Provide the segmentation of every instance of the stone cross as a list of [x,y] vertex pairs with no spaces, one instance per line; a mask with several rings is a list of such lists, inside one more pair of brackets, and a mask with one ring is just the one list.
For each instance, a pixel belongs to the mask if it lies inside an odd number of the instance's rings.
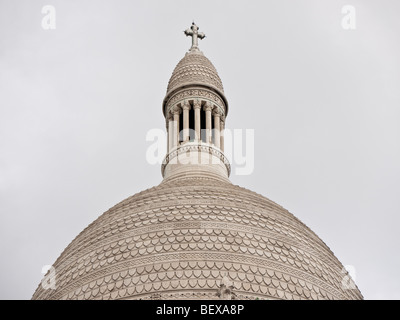
[[193,22],[191,27],[188,29],[184,31],[185,35],[187,36],[191,36],[192,38],[192,46],[189,51],[198,51],[198,38],[201,39],[205,38],[205,34],[201,32],[198,32],[199,28],[194,22]]

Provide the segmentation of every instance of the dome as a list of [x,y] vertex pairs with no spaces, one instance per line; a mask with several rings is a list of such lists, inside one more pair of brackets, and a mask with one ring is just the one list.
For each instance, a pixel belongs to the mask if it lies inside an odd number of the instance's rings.
[[57,277],[57,286],[55,290],[45,290],[39,285],[32,299],[217,299],[221,297],[237,299],[363,299],[357,288],[350,290],[343,288],[342,281],[344,274],[342,265],[322,240],[305,225],[285,209],[259,194],[221,180],[209,178],[193,177],[166,182],[128,198],[107,211],[80,233],[63,252],[54,265]]
[[224,92],[222,82],[215,68],[209,59],[201,53],[195,52],[189,52],[180,61],[175,68],[168,83],[167,94],[182,86],[193,85],[204,85],[209,86],[223,93]]
[[[176,67],[171,77],[163,104],[163,110],[167,125],[167,151],[162,166],[163,180],[159,185],[129,197],[104,213],[77,236],[62,253],[33,295],[33,299],[166,299],[310,299],[362,299],[362,295],[340,262],[322,240],[296,217],[280,206],[263,196],[233,184],[229,181],[230,166],[225,154],[225,122],[228,108],[221,81],[214,66],[198,49],[198,40],[206,37],[193,22],[191,28],[183,32],[192,38],[192,47]],[[45,285],[49,279],[56,283],[51,289]],[[195,134],[190,136],[190,128]]]
[[228,107],[228,103],[224,93],[222,82],[218,74],[216,69],[209,59],[200,51],[190,51],[179,61],[172,74],[168,84],[166,96],[163,105],[163,110],[165,110],[165,104],[171,95],[181,88],[197,86],[206,87],[218,93],[222,97],[227,109]]

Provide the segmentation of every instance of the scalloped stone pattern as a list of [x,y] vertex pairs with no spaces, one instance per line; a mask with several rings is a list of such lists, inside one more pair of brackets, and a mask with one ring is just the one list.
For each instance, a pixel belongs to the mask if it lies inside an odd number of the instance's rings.
[[219,90],[224,93],[222,82],[215,68],[209,59],[200,53],[187,53],[184,58],[182,58],[175,68],[169,81],[167,89],[167,95],[174,90],[182,86],[189,85],[198,84],[202,84],[210,86],[215,88]]
[[164,183],[128,198],[107,211],[80,233],[64,251],[54,264],[56,272],[56,290],[44,290],[40,284],[32,299],[218,299],[217,292],[223,277],[227,276],[232,283],[236,299],[363,299],[359,289],[347,290],[342,289],[342,265],[322,240],[305,225],[285,209],[259,194],[221,180],[192,177]]

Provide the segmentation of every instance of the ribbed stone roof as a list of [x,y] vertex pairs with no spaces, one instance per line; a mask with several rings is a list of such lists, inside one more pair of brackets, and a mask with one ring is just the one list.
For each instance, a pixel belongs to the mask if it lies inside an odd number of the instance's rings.
[[195,177],[166,182],[128,198],[107,211],[80,233],[64,251],[54,264],[57,276],[57,290],[45,290],[39,285],[32,299],[218,299],[224,277],[232,283],[233,299],[362,299],[359,289],[347,290],[342,286],[343,266],[322,240],[306,226],[286,210],[263,196],[221,180]]
[[222,82],[215,68],[208,58],[204,56],[201,52],[188,52],[180,61],[175,68],[169,81],[167,91],[167,95],[179,87],[191,85],[205,85],[213,88],[222,93],[224,92]]
[[166,96],[163,101],[163,111],[165,115],[165,106],[170,97],[180,89],[190,87],[195,88],[200,86],[208,88],[218,93],[224,102],[226,110],[226,115],[228,112],[228,102],[225,96],[222,82],[218,74],[216,69],[209,59],[200,51],[188,51],[185,55],[179,62],[175,68],[171,76],[168,84]]

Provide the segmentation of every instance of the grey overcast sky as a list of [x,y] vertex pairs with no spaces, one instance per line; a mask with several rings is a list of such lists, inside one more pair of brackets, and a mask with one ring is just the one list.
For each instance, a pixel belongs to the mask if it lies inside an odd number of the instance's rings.
[[[198,1],[0,0],[0,299],[30,299],[42,277],[42,265],[51,265],[75,236],[107,209],[129,196],[161,182],[160,166],[148,164],[145,154],[150,144],[145,138],[149,129],[166,127],[160,107],[171,72],[190,46],[190,41],[182,32],[194,20],[207,37],[200,42],[200,48],[216,67],[223,82],[230,105],[226,128],[255,130],[255,168],[250,176],[231,175],[232,182],[262,194],[286,208],[312,229],[331,249],[343,264],[355,266],[357,285],[366,299],[400,299],[399,256],[400,190],[400,2],[396,0],[362,0]],[[56,10],[56,30],[42,29],[42,7],[51,4]],[[342,27],[344,5],[353,5],[356,15],[356,30],[347,30]]]

